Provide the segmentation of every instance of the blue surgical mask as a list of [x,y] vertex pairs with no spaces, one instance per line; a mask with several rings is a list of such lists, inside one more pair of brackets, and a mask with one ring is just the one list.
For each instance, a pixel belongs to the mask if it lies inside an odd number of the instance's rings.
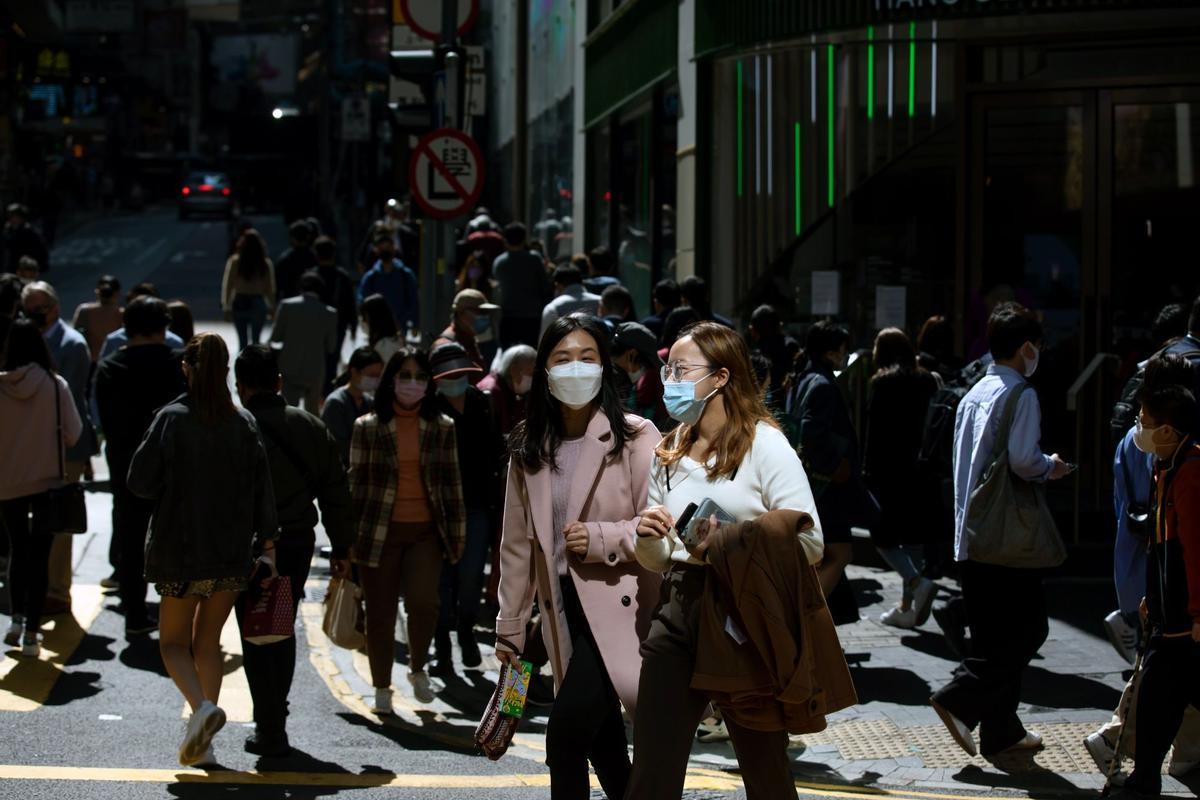
[[469,379],[465,376],[451,379],[440,379],[436,381],[437,388],[437,392],[442,395],[448,397],[458,397],[464,395],[469,384]]
[[663,401],[669,416],[682,423],[692,425],[698,422],[702,416],[707,403],[719,390],[719,386],[703,398],[696,398],[696,386],[714,373],[710,373],[699,380],[695,381],[682,381],[665,383]]
[[477,335],[481,335],[487,332],[491,327],[491,319],[487,316],[479,316],[474,319],[473,325],[474,331]]

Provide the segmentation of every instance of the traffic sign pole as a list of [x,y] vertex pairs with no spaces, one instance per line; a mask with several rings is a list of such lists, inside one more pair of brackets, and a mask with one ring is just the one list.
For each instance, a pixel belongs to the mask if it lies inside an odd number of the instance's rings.
[[[460,124],[457,111],[459,58],[456,50],[458,31],[458,0],[442,0],[442,47],[447,48],[444,61],[445,75],[445,91],[441,94],[443,105],[441,114],[443,127],[457,129]],[[442,250],[434,285],[439,289],[435,293],[433,312],[430,318],[436,320],[451,305],[456,263],[456,243],[454,220],[445,220],[438,223]]]

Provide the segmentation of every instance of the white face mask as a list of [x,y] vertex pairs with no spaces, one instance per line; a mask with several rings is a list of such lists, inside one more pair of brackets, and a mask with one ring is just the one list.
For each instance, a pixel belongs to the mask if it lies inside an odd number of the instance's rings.
[[359,381],[358,389],[366,394],[374,394],[378,389],[380,382],[380,377],[362,376]]
[[601,365],[578,361],[574,361],[561,364],[547,370],[550,393],[567,407],[578,410],[590,404],[599,393],[602,383],[603,369]]
[[1032,359],[1023,356],[1025,366],[1024,373],[1025,377],[1031,377],[1037,369],[1040,358],[1040,350],[1035,346],[1031,345],[1034,352],[1034,356]]
[[1151,428],[1144,427],[1139,417],[1136,423],[1135,431],[1132,441],[1141,452],[1160,458],[1169,457],[1171,452],[1178,446],[1178,442],[1173,440],[1164,440],[1164,434],[1170,435],[1175,433],[1175,429],[1169,425],[1161,425]]

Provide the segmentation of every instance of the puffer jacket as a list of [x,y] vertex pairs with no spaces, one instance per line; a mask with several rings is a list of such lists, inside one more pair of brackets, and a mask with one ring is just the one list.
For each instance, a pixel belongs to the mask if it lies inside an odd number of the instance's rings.
[[277,513],[267,455],[253,416],[243,409],[211,424],[202,421],[185,394],[159,411],[132,459],[126,481],[131,493],[156,502],[146,546],[146,580],[178,582],[249,576],[255,555],[264,542],[278,537]]
[[[69,447],[79,440],[83,427],[67,381],[37,364],[30,364],[7,372],[0,372],[0,453],[6,454],[0,461],[0,500],[14,499],[42,493],[61,484],[59,451],[55,444],[57,439],[60,447]],[[60,441],[56,413],[55,390],[61,407],[62,436]]]

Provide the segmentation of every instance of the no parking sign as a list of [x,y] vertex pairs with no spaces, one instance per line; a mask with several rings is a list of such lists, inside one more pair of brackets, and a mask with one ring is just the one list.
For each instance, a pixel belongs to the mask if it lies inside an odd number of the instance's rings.
[[410,160],[409,181],[414,198],[427,215],[439,219],[450,219],[464,215],[474,207],[482,193],[484,182],[484,172],[482,152],[472,138],[455,129],[443,128],[428,134],[420,140]]

